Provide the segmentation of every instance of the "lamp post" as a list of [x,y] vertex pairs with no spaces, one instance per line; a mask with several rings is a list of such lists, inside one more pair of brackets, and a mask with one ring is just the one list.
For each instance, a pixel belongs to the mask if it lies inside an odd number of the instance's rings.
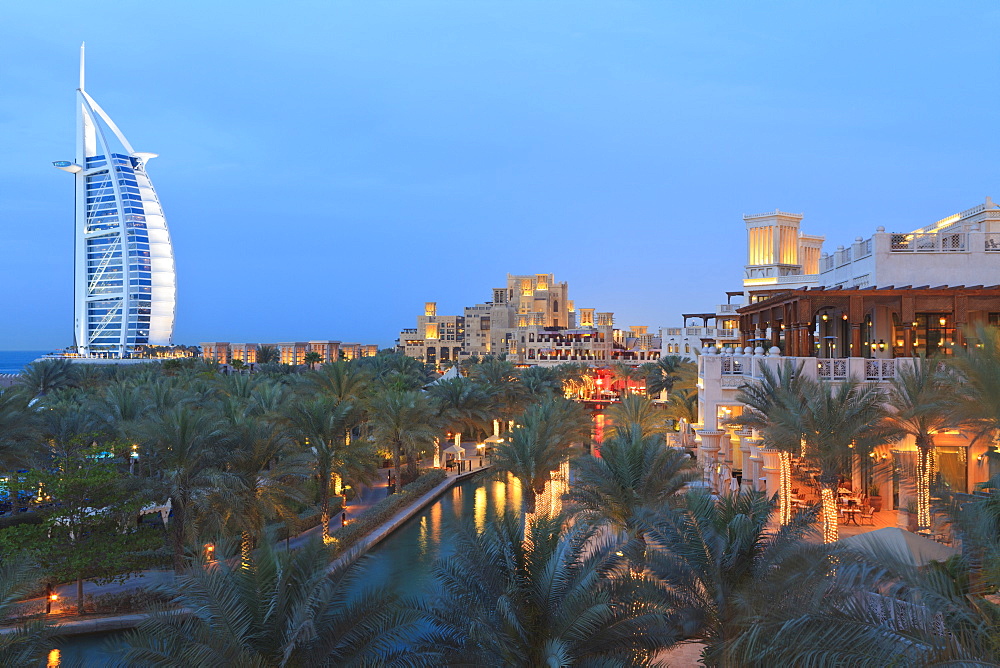
[[342,527],[346,526],[347,520],[347,490],[351,489],[351,485],[344,485],[342,488],[342,496],[343,500],[342,509]]
[[52,610],[52,604],[58,600],[58,595],[53,589],[51,583],[46,583],[46,608],[45,613],[50,614]]
[[134,470],[135,464],[139,457],[138,448],[138,444],[134,444],[130,447],[132,448],[130,455],[130,475],[134,475]]

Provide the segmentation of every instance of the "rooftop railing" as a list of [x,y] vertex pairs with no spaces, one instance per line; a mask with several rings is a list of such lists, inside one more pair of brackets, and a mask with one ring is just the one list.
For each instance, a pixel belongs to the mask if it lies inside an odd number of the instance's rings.
[[892,234],[890,246],[890,252],[927,252],[931,253],[942,252],[965,252],[967,248],[967,235],[963,233],[908,233],[906,234]]

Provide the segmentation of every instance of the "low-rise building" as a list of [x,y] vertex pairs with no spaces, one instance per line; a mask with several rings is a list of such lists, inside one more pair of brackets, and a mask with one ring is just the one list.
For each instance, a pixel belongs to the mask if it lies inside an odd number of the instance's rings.
[[378,351],[378,346],[374,344],[344,343],[339,341],[319,340],[304,342],[252,343],[206,342],[201,344],[203,359],[227,365],[238,360],[246,364],[255,364],[260,347],[269,346],[278,350],[279,362],[283,364],[300,365],[305,364],[305,355],[310,352],[319,353],[323,362],[332,362],[341,359],[353,359],[357,357],[374,356]]

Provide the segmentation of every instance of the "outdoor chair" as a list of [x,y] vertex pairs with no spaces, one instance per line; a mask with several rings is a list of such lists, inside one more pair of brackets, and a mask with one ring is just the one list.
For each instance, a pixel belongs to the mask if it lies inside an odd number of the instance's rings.
[[874,507],[868,506],[861,512],[860,517],[861,523],[867,522],[869,525],[874,526]]

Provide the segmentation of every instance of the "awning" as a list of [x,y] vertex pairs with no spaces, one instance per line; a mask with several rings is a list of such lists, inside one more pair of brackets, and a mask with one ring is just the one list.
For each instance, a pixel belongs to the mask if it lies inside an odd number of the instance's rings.
[[957,549],[942,544],[920,535],[895,527],[888,527],[842,539],[838,542],[875,557],[888,553],[914,566],[922,566],[932,561],[945,561],[950,557],[959,553]]

